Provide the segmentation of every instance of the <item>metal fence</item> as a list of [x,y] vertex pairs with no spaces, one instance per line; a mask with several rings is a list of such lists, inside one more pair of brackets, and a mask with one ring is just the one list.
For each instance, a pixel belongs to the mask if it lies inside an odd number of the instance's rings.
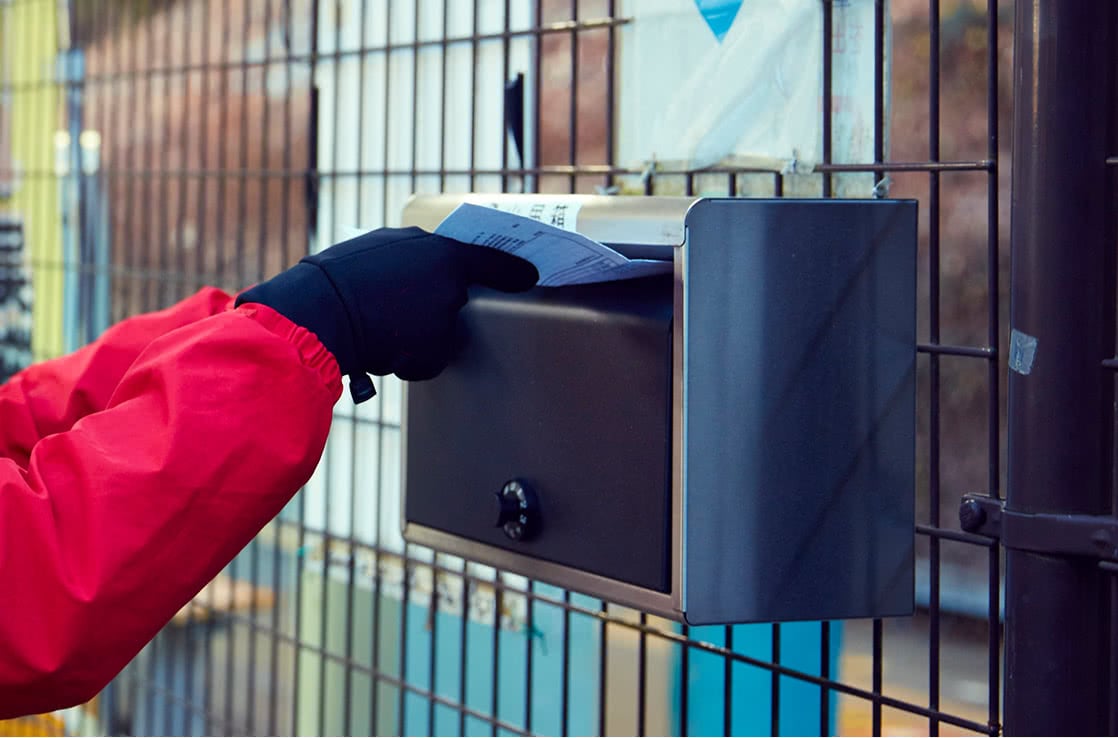
[[[14,154],[1,207],[23,217],[34,292],[33,354],[39,360],[82,345],[112,321],[169,304],[207,283],[235,291],[346,235],[348,226],[393,225],[408,193],[440,191],[606,192],[830,197],[859,176],[878,194],[919,198],[921,214],[918,470],[918,612],[905,619],[691,628],[406,544],[398,531],[399,385],[386,380],[369,408],[339,404],[327,452],[313,481],[237,560],[167,627],[84,714],[111,734],[565,734],[874,733],[898,731],[997,734],[1002,730],[1002,551],[995,531],[963,532],[953,514],[963,493],[979,491],[999,500],[1004,456],[1005,286],[1008,165],[1009,53],[1015,27],[1010,6],[993,1],[872,2],[872,27],[853,29],[834,20],[850,3],[822,1],[822,161],[807,172],[725,166],[697,171],[629,167],[617,154],[631,120],[619,121],[618,46],[631,6],[612,0],[265,0],[91,1],[12,0],[0,4],[3,52],[1,147]],[[835,156],[834,50],[837,44],[873,44],[873,157],[858,162]],[[1108,669],[1118,668],[1103,608],[1088,678],[1104,712]],[[1083,264],[1108,278],[1101,295],[1078,295],[1085,312],[1104,298],[1106,356],[1113,354],[1113,258]],[[1093,213],[1084,236],[1113,250],[1114,210]],[[1034,11],[1060,15],[1040,1],[1017,3],[1017,44]],[[1098,578],[1091,603],[1103,607],[1114,586]],[[1014,268],[1056,269],[1066,253]],[[1012,452],[1041,458],[1049,437]],[[1112,503],[1109,485],[1098,504],[1075,512],[1105,513]],[[1018,50],[1017,87],[1045,71],[1023,69]],[[1032,185],[1066,183],[1039,167]],[[1073,88],[1087,97],[1090,84],[1113,85],[1113,73]],[[1063,227],[1067,211],[1050,215],[1044,234]],[[1103,12],[1096,37],[1113,31],[1113,13]],[[1113,194],[1114,170],[1091,183]],[[1084,465],[1107,470],[1108,447]],[[1022,613],[1012,596],[1005,603],[1006,622]],[[1014,213],[1014,229],[1041,226]]]

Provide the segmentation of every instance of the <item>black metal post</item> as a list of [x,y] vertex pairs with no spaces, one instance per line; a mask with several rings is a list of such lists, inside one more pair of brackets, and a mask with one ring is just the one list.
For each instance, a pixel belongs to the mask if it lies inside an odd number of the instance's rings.
[[[1007,509],[1020,512],[1105,514],[1111,510],[1114,391],[1113,378],[1100,364],[1113,353],[1115,333],[1115,189],[1105,159],[1115,153],[1118,53],[1118,3],[1085,0],[1019,0],[1016,4],[1014,65],[1015,83],[1012,212],[1011,341],[1009,355],[1008,476]],[[1006,669],[1004,725],[1006,734],[1106,734],[1111,679],[1107,662],[1109,631],[1109,586],[1097,563],[1007,549],[1005,641]]]

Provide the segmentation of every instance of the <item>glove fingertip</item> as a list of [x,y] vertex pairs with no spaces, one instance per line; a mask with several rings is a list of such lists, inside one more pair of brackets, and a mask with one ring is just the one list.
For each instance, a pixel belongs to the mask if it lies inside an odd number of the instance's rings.
[[503,276],[504,286],[498,288],[513,292],[521,292],[530,289],[536,285],[539,279],[539,272],[535,265],[528,261],[517,257],[511,257],[514,261]]
[[539,279],[538,269],[532,263],[518,256],[488,246],[469,245],[465,251],[468,275],[471,282],[507,292],[523,292],[535,286]]

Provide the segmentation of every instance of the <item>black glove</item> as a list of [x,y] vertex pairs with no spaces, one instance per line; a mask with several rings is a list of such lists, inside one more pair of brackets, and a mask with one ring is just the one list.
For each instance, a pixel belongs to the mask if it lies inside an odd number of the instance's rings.
[[312,331],[337,360],[341,372],[350,376],[350,387],[355,403],[368,399],[376,393],[366,373],[382,376],[393,373],[406,381],[434,378],[448,363],[453,347],[457,311],[467,302],[467,286],[476,283],[506,291],[529,290],[538,280],[538,272],[531,263],[496,249],[457,242],[414,228],[377,230],[303,258],[297,265],[242,293],[236,304],[248,302],[267,305],[302,327]]

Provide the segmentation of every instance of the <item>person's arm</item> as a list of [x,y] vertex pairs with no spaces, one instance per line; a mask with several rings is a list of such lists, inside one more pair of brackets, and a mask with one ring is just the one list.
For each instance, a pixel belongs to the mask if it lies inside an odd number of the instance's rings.
[[105,408],[112,393],[128,368],[152,340],[173,330],[226,310],[232,303],[232,297],[219,289],[207,287],[169,308],[127,319],[111,327],[98,339],[71,354],[32,365],[18,373],[0,387],[0,457],[12,458],[19,466],[27,466],[33,446],[43,437],[69,429],[79,418]]
[[341,385],[336,361],[313,335],[264,305],[247,305],[195,322],[153,340],[128,369],[104,408],[79,420],[69,430],[43,438],[32,448],[27,469],[9,459],[0,460],[0,719],[79,704],[95,695],[192,596],[233,558],[309,478],[321,454]]
[[[113,339],[77,359],[52,387],[49,370],[32,369],[8,398],[7,414],[26,425],[9,436],[12,456],[0,460],[0,719],[83,703],[99,691],[205,583],[211,580],[308,480],[324,448],[343,372],[370,386],[366,372],[415,380],[436,376],[449,360],[456,314],[473,282],[509,290],[529,289],[539,276],[531,264],[493,249],[461,244],[415,229],[383,229],[324,250],[239,296],[237,308],[196,320],[151,340],[134,361],[112,354]],[[110,390],[110,366],[124,366],[119,384]],[[369,392],[353,392],[356,401],[368,398]]]

